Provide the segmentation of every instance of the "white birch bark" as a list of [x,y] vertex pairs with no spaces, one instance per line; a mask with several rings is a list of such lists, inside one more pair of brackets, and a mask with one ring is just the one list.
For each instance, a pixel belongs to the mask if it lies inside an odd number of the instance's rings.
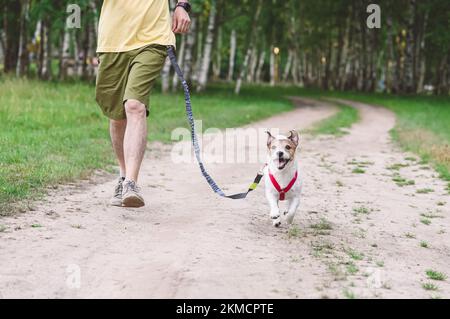
[[236,31],[234,28],[231,33],[230,42],[230,48],[229,65],[227,79],[227,81],[231,82],[233,79],[235,62],[236,50],[237,42],[236,35]]
[[283,74],[282,81],[284,82],[288,81],[287,80],[291,69],[293,56],[293,51],[291,50],[289,50],[288,57]]
[[195,16],[191,16],[191,24],[190,31],[187,35],[186,37],[186,41],[184,57],[184,63],[183,70],[184,76],[186,81],[190,81],[191,77],[192,69],[193,58],[193,54],[192,52],[195,44],[196,36],[197,21]]
[[255,76],[255,80],[257,83],[261,83],[262,81],[262,72],[265,60],[266,51],[263,49],[260,53],[258,61],[258,64]]
[[211,5],[208,22],[207,32],[205,42],[202,60],[200,68],[197,88],[197,92],[203,91],[206,87],[210,64],[211,64],[211,58],[212,48],[214,40],[214,33],[216,18],[216,1],[212,0]]

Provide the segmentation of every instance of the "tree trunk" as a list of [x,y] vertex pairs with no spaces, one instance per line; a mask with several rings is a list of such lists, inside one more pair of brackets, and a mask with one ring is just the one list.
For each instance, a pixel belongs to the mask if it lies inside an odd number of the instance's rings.
[[211,6],[209,15],[208,24],[203,54],[199,75],[197,88],[197,92],[203,91],[206,87],[208,77],[209,69],[211,62],[211,56],[214,39],[215,30],[216,22],[216,0],[211,0]]
[[44,80],[50,80],[52,76],[51,63],[51,54],[52,50],[51,41],[51,29],[49,19],[49,17],[44,17],[41,30],[41,65],[40,78]]
[[59,70],[59,79],[62,80],[66,79],[66,78],[68,74],[68,65],[70,57],[70,48],[71,34],[66,25],[63,32],[62,40],[62,44],[60,53]]
[[247,70],[250,57],[253,50],[255,38],[256,38],[258,27],[258,22],[262,7],[262,0],[258,0],[254,16],[253,17],[252,25],[247,35],[247,41],[246,39],[247,44],[246,55],[243,63],[241,67],[235,89],[235,94],[239,94],[241,87],[242,82],[245,77]]
[[262,78],[262,73],[265,60],[266,51],[263,48],[260,53],[259,58],[258,64],[255,76],[255,80],[257,83],[261,83],[263,79]]
[[185,79],[188,83],[191,79],[192,70],[193,58],[193,49],[195,44],[196,36],[197,23],[197,19],[194,14],[191,17],[191,25],[190,30],[186,37],[185,51],[184,56],[184,62],[183,71]]
[[233,79],[234,70],[235,60],[236,50],[237,42],[236,35],[236,31],[234,28],[231,33],[230,42],[230,48],[229,65],[227,79],[228,82],[231,82]]
[[[162,93],[165,94],[169,92],[170,86],[170,79],[171,63],[169,57],[167,57],[161,72],[161,85]],[[175,5],[176,5],[174,0],[170,0],[169,3],[171,10],[173,15],[173,11],[172,11],[175,7]]]
[[422,27],[420,34],[420,41],[418,59],[419,63],[418,68],[418,76],[417,87],[416,89],[417,93],[422,93],[423,91],[425,77],[426,71],[426,59],[425,52],[426,38],[425,36],[427,27],[428,17],[428,12],[426,12],[424,16]]
[[7,0],[4,6],[3,27],[5,33],[4,58],[4,72],[7,73],[16,71],[19,49],[19,43],[17,35],[20,34],[21,6],[20,1],[11,0]]
[[415,92],[416,84],[415,86],[414,65],[414,61],[415,57],[414,52],[414,24],[416,8],[416,0],[409,0],[408,26],[407,30],[404,66],[403,91],[407,93],[411,93]]
[[258,53],[256,49],[257,48],[253,48],[249,65],[249,70],[247,76],[247,82],[252,83],[250,82],[254,82],[256,69],[258,61]]
[[217,40],[216,42],[217,44],[215,52],[215,58],[213,64],[213,79],[216,81],[220,79],[221,67],[222,55],[221,57],[222,43],[222,30],[219,26],[219,28],[217,32]]
[[285,65],[285,66],[282,79],[283,82],[286,82],[288,79],[292,64],[293,56],[293,50],[289,50],[287,61]]
[[[181,70],[183,70],[184,66],[185,49],[186,45],[186,35],[182,35],[181,37],[181,41],[180,48],[177,54],[178,62],[179,65]],[[172,91],[176,91],[177,90],[179,78],[177,74],[175,73],[174,73],[172,81]]]
[[16,69],[16,75],[20,77],[26,74],[28,70],[29,62],[29,55],[27,47],[28,39],[28,34],[27,29],[28,31],[29,9],[29,0],[22,0],[22,9],[20,21],[20,37],[19,44],[18,61]]
[[248,67],[250,57],[251,53],[251,48],[248,48],[245,56],[244,61],[241,67],[241,71],[239,76],[236,82],[235,90],[235,94],[239,94],[242,84],[243,79],[246,71]]
[[274,47],[272,46],[271,45],[270,52],[270,85],[273,86],[275,85],[275,55],[273,51],[274,51]]

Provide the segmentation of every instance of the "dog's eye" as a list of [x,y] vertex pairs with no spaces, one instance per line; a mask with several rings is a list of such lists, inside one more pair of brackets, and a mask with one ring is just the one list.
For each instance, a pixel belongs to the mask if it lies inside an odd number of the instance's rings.
[[271,147],[272,150],[276,149],[276,146],[274,145],[272,146]]
[[291,146],[287,145],[285,147],[286,150],[290,150],[291,148]]

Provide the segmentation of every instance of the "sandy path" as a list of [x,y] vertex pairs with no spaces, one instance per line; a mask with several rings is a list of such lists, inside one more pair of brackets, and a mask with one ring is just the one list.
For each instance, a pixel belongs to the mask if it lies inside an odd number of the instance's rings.
[[[152,298],[191,297],[223,298],[254,297],[342,298],[353,294],[357,297],[450,297],[449,280],[437,283],[439,290],[435,292],[424,291],[425,270],[430,268],[450,274],[448,203],[438,207],[438,202],[449,202],[443,182],[437,179],[433,171],[411,161],[391,143],[388,132],[396,122],[393,114],[386,110],[355,103],[361,114],[361,122],[353,126],[349,134],[341,138],[303,136],[300,165],[305,183],[303,200],[291,231],[285,225],[278,229],[272,228],[262,186],[245,201],[232,201],[219,198],[211,192],[199,173],[196,164],[172,164],[170,146],[152,144],[143,166],[141,183],[149,206],[136,210],[110,207],[106,205],[113,183],[102,177],[95,178],[93,183],[83,182],[57,191],[53,198],[36,204],[35,211],[0,220],[8,228],[0,234],[0,297],[126,297]],[[314,107],[302,107],[247,127],[260,128],[303,129],[336,111],[330,105],[322,104]],[[207,164],[211,173],[225,190],[231,192],[244,190],[260,166],[256,163],[246,164]],[[397,163],[409,163],[398,172],[403,176],[415,180],[415,185],[399,187],[392,180],[393,171],[385,167]],[[246,148],[249,153],[264,153],[264,140]],[[216,145],[220,135],[209,135],[204,142],[205,147]],[[429,226],[421,223],[422,214],[432,215]],[[434,192],[426,194],[415,194],[419,188],[432,188]],[[351,172],[357,165],[364,166],[365,174]],[[420,248],[420,241],[427,241],[429,248]],[[76,287],[76,280],[79,269],[80,287]],[[355,213],[352,208],[362,208],[359,213]]]

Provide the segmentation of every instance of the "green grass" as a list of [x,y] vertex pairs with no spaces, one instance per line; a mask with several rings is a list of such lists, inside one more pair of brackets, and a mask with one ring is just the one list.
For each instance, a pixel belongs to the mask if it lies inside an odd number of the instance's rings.
[[432,283],[426,283],[422,284],[423,289],[431,291],[434,291],[438,290],[438,286]]
[[330,135],[341,136],[347,134],[344,128],[350,128],[354,123],[358,121],[359,117],[358,110],[345,104],[337,103],[338,108],[339,108],[338,112],[334,115],[317,123],[309,132],[315,135],[319,135],[324,134]]
[[429,269],[425,271],[428,278],[433,280],[442,281],[446,280],[447,276],[444,273],[436,271]]
[[425,241],[421,241],[420,243],[420,247],[424,248],[428,248],[429,246],[427,242]]
[[354,168],[352,171],[352,173],[357,174],[364,174],[365,172],[365,170],[361,168],[357,167],[358,168]]
[[347,251],[348,256],[354,260],[362,260],[364,258],[364,254],[351,249]]
[[434,190],[429,188],[425,188],[421,189],[418,189],[416,192],[416,193],[421,194],[427,194],[433,192],[434,192]]
[[332,230],[332,226],[331,223],[324,218],[320,218],[322,219],[317,223],[313,224],[310,226],[312,229],[319,230]]
[[[5,215],[16,210],[18,206],[25,207],[28,199],[38,198],[45,193],[45,187],[88,176],[95,169],[104,169],[114,163],[108,132],[108,121],[102,114],[94,99],[94,85],[83,83],[48,83],[35,80],[22,80],[6,78],[0,78],[0,123],[2,132],[0,136],[0,214]],[[240,126],[293,108],[292,102],[277,95],[271,97],[245,94],[236,97],[230,90],[224,90],[219,87],[204,94],[193,94],[192,101],[196,119],[203,119],[203,129],[210,127],[223,128]],[[151,111],[149,122],[149,140],[169,141],[172,130],[178,127],[188,127],[185,114],[183,93],[161,95],[156,87],[150,101]]]

